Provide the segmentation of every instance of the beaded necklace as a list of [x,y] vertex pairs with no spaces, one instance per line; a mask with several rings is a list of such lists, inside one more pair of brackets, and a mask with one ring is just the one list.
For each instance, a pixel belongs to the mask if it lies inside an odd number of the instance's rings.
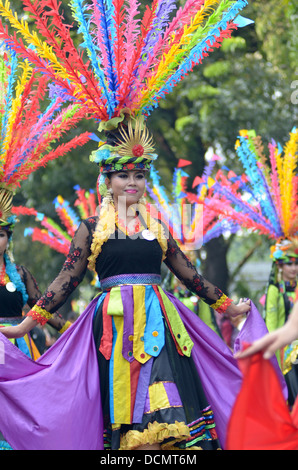
[[5,279],[6,271],[5,267],[5,263],[4,262],[1,269],[0,278],[0,285],[2,285],[2,286],[6,284]]
[[131,236],[135,234],[140,232],[141,228],[141,224],[139,220],[136,218],[134,221],[133,228],[131,229],[129,229],[119,217],[118,212],[116,212],[115,215],[115,223],[118,228],[124,233],[128,236]]
[[5,286],[9,280],[8,276],[6,272],[6,268],[5,263],[3,263],[0,274],[0,284],[1,286]]

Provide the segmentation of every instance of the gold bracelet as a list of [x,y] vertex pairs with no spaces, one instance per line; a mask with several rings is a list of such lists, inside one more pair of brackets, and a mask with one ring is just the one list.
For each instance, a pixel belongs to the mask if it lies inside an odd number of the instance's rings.
[[40,324],[42,325],[46,324],[48,320],[52,318],[53,316],[52,314],[41,307],[36,305],[34,305],[34,306],[26,315],[26,316],[30,316]]
[[232,300],[229,298],[224,294],[222,294],[222,296],[213,304],[209,306],[219,313],[225,313],[225,312],[230,304],[231,306]]

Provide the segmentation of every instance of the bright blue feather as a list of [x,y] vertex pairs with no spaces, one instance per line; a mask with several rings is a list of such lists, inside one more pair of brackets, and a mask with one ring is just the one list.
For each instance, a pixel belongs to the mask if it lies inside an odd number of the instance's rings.
[[[45,112],[41,114],[38,120],[35,125],[31,128],[30,134],[26,139],[19,151],[18,159],[14,163],[14,165],[9,172],[5,175],[5,180],[8,181],[14,173],[16,173],[21,165],[26,162],[27,158],[32,154],[32,152],[45,128],[52,120],[54,116],[62,106],[61,102],[59,106],[58,99],[60,98],[56,98],[51,100],[51,101]],[[40,125],[45,116],[44,124]]]
[[3,46],[9,51],[9,62],[6,66],[10,66],[10,73],[8,79],[8,84],[6,98],[6,105],[3,118],[2,119],[2,128],[1,137],[0,150],[1,148],[0,154],[3,154],[4,150],[4,144],[6,140],[7,134],[7,126],[9,115],[11,111],[14,87],[16,79],[16,71],[18,66],[18,62],[16,53],[3,43],[0,44]]
[[107,110],[110,116],[112,116],[116,105],[115,100],[115,95],[113,91],[113,86],[110,90],[107,87],[104,71],[100,68],[100,61],[99,48],[95,45],[90,32],[90,16],[86,12],[88,8],[88,5],[84,5],[84,0],[71,0],[71,7],[75,18],[79,25],[78,32],[83,34],[84,41],[81,45],[86,51],[91,62],[92,67],[95,75],[98,78],[101,89],[107,101]]
[[[109,88],[113,94],[113,96],[115,101],[115,95],[119,85],[115,71],[114,67],[115,63],[114,46],[116,32],[115,29],[113,16],[114,14],[114,8],[113,3],[109,0],[93,0],[94,5],[96,6],[100,13],[100,24],[97,24],[97,28],[101,31],[103,38],[104,44],[98,44],[99,50],[104,46],[106,51],[107,57],[107,70],[105,70],[107,78],[109,84]],[[94,15],[94,19],[97,19],[95,13]]]
[[194,65],[200,62],[203,58],[203,51],[208,50],[210,47],[220,35],[220,31],[226,29],[228,23],[236,17],[239,11],[247,5],[247,0],[239,0],[230,7],[228,11],[224,12],[222,19],[217,24],[213,26],[202,41],[194,46],[183,63],[182,62],[177,70],[156,93],[152,100],[152,104],[143,108],[142,113],[146,115],[150,114],[154,108],[158,107],[158,101],[166,96],[166,94],[170,93],[176,84],[180,82],[192,69]]

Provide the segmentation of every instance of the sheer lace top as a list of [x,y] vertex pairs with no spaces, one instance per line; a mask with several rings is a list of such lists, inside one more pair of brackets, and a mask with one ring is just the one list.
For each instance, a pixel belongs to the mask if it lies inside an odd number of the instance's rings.
[[[134,241],[128,237],[123,240],[119,240],[114,235],[112,240],[108,240],[103,246],[100,254],[97,259],[96,268],[99,278],[111,276],[123,273],[127,274],[139,272],[160,274],[161,268],[162,252],[156,240],[152,242],[143,240],[139,237]],[[60,272],[36,304],[51,313],[56,311],[66,300],[83,279],[87,269],[89,257],[91,253],[91,246],[93,234],[97,223],[98,217],[90,217],[82,222],[76,232],[71,244],[70,250]],[[169,236],[165,263],[178,279],[191,291],[203,299],[209,304],[215,303],[222,296],[222,291],[202,277],[180,249],[174,239]]]

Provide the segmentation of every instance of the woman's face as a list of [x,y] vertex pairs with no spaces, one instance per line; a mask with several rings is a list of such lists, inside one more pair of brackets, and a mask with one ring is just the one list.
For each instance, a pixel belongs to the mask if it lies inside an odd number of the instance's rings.
[[6,231],[2,229],[0,229],[0,256],[3,256],[8,244],[8,235]]
[[284,263],[282,266],[282,273],[284,281],[295,281],[297,277],[298,273],[298,258],[296,261],[292,261],[288,263]]
[[127,207],[133,204],[137,203],[144,193],[145,189],[145,175],[143,171],[137,170],[131,170],[129,171],[121,171],[113,173],[112,174],[107,186],[110,190],[111,187],[115,205],[117,208],[118,203],[125,204]]

